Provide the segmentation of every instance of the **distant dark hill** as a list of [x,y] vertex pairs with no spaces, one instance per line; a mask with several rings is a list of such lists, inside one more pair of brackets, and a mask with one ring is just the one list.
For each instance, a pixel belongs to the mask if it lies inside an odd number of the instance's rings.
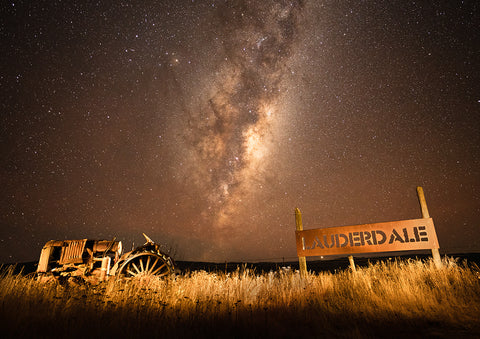
[[[250,269],[258,273],[275,271],[283,267],[295,270],[299,269],[298,261],[286,262],[260,262],[252,263],[232,262],[218,263],[187,261],[175,261],[177,272],[189,272],[203,270],[210,272],[222,272],[226,273],[233,272],[237,270]],[[311,261],[307,261],[307,270],[315,272],[333,272],[346,269],[350,266],[347,257],[343,258],[329,259]],[[399,260],[417,259],[424,260],[428,259],[432,256],[426,254],[402,255],[375,257],[353,257],[357,267],[364,267],[371,263],[390,261],[398,259]],[[36,272],[37,262],[26,262],[28,263],[10,264],[5,264],[0,267],[0,272],[3,272],[13,265],[15,274],[21,273],[26,274]],[[460,263],[466,260],[468,264],[474,263],[480,266],[480,253],[457,253],[453,254],[447,254],[447,256],[455,259]]]
[[[183,272],[188,271],[204,270],[210,272],[220,271],[221,272],[231,272],[236,270],[245,268],[252,269],[259,273],[273,271],[283,267],[295,270],[299,269],[298,261],[286,262],[268,262],[246,263],[234,262],[218,263],[180,261],[176,263],[176,267]],[[307,261],[307,270],[315,272],[333,272],[346,269],[350,266],[348,259],[346,258],[327,259],[323,260]],[[425,254],[415,255],[403,255],[375,257],[354,257],[356,267],[368,266],[369,263],[374,263],[384,261],[416,259],[425,260],[432,256]],[[480,266],[480,253],[462,253],[458,254],[449,254],[446,256],[454,258],[461,262],[465,260],[469,263],[475,263]]]

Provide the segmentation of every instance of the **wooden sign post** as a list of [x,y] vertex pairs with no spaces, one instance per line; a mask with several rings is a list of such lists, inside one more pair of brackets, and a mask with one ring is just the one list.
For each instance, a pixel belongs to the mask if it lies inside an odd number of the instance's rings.
[[[417,194],[419,201],[423,218],[430,218],[423,189],[422,187],[418,186],[417,189]],[[442,266],[441,262],[441,258],[439,252],[439,248],[438,246],[436,247],[432,247],[431,250],[435,265],[438,267]]]
[[306,273],[306,256],[344,255],[348,256],[353,271],[355,271],[352,254],[359,253],[368,253],[430,249],[437,267],[442,266],[438,250],[439,246],[433,222],[428,213],[422,187],[416,187],[422,211],[423,218],[379,223],[325,228],[319,229],[303,230],[301,219],[301,214],[298,208],[295,210],[297,227],[296,234],[297,254],[299,258],[301,275]]
[[[300,210],[297,207],[295,210],[296,228],[297,232],[299,231],[303,231],[302,218]],[[302,277],[306,276],[307,271],[306,260],[305,256],[299,256],[299,267],[300,273]]]

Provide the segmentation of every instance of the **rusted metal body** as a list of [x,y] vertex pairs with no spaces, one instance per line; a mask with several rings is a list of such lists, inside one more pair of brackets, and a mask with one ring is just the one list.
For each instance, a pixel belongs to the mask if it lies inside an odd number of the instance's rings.
[[49,240],[42,249],[37,270],[38,276],[71,277],[80,277],[93,282],[106,280],[109,276],[122,277],[131,277],[152,275],[157,276],[164,276],[174,273],[174,264],[173,259],[161,250],[159,245],[153,242],[149,237],[144,234],[147,241],[144,245],[136,248],[129,252],[123,253],[122,243],[118,241],[81,239],[77,240]]

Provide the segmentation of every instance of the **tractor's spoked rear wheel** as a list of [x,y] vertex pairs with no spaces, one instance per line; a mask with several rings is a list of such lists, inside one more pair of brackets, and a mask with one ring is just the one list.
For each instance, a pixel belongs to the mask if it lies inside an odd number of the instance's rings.
[[168,275],[172,273],[172,268],[170,264],[163,258],[159,255],[152,253],[142,253],[136,255],[132,258],[128,259],[123,266],[120,273],[127,277],[140,277],[152,275],[155,276],[160,277]]

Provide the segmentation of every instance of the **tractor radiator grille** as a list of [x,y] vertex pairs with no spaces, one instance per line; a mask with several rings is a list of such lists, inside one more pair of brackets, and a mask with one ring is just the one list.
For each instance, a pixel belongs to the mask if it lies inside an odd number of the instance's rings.
[[83,261],[82,257],[85,247],[86,242],[87,238],[82,240],[74,240],[66,241],[67,246],[63,247],[59,264],[76,263],[82,263]]

